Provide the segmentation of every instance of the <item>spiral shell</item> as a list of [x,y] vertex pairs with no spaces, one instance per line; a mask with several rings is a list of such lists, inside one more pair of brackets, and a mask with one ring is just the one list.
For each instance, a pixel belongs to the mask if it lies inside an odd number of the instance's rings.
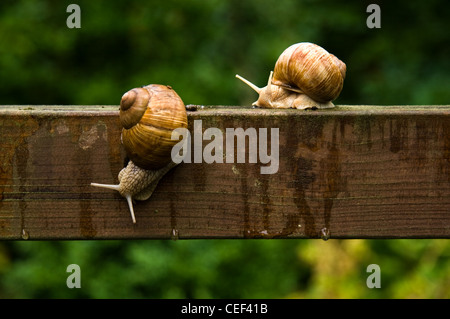
[[279,57],[275,65],[272,84],[277,85],[296,92],[304,93],[317,102],[326,102],[335,100],[339,95],[342,89],[346,71],[346,65],[335,56],[316,44],[306,42],[302,42],[290,46]]
[[126,152],[131,161],[136,165],[144,169],[151,170],[159,169],[171,162],[171,149],[179,140],[171,140],[172,131],[177,128],[187,128],[187,115],[184,103],[178,95],[171,87],[157,84],[153,84],[140,88],[136,88],[129,91],[122,96],[120,107],[120,120],[123,127],[122,134],[122,142]]

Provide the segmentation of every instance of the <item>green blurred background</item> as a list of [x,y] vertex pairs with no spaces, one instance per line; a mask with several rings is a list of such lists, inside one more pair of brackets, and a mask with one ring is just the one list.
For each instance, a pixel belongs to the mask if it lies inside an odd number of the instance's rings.
[[[131,88],[151,83],[171,84],[187,104],[216,105],[251,105],[257,95],[233,76],[238,73],[262,87],[279,54],[292,43],[307,41],[320,45],[344,61],[348,69],[343,91],[335,104],[450,104],[450,2],[433,0],[421,1],[377,1],[381,9],[381,29],[368,29],[366,7],[373,1],[211,0],[119,1],[1,0],[0,5],[0,104],[108,104],[117,105],[122,94]],[[187,298],[450,298],[450,240],[245,240],[221,240],[161,241],[134,241],[0,242],[0,298]],[[81,8],[81,29],[68,29],[66,6],[76,2]],[[81,267],[81,289],[68,289],[66,267],[74,262]],[[368,289],[366,267],[373,262],[381,267],[381,289]]]

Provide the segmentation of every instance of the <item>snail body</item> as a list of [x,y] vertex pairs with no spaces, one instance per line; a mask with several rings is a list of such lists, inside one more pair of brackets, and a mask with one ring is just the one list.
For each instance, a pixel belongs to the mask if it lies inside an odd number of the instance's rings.
[[268,108],[295,108],[299,109],[316,108],[329,108],[334,107],[332,101],[336,99],[342,90],[346,72],[346,65],[335,56],[329,53],[321,47],[312,43],[302,42],[290,46],[279,57],[275,65],[274,71],[270,73],[268,83],[266,87],[260,88],[238,75],[235,76],[248,85],[258,93],[259,97],[257,101],[253,103],[253,106]]
[[168,171],[177,165],[172,161],[171,154],[172,147],[179,141],[171,139],[173,129],[187,128],[187,115],[185,105],[179,96],[171,87],[155,84],[133,89],[123,95],[120,104],[120,121],[123,126],[121,140],[127,155],[130,160],[127,166],[120,171],[118,177],[120,183],[116,185],[91,183],[91,186],[106,188],[116,190],[127,200],[133,222],[136,223],[133,206],[133,200],[146,200],[151,196],[159,181]]

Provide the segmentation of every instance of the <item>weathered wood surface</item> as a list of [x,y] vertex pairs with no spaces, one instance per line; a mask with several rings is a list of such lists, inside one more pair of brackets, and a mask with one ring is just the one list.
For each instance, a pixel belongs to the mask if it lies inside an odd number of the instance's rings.
[[123,167],[125,154],[121,148],[117,106],[1,106],[0,114],[0,239],[106,239],[129,238],[319,238],[325,236],[332,238],[450,238],[450,106],[339,106],[335,109],[319,111],[271,110],[231,107],[206,107],[188,115],[191,131],[194,119],[202,119],[203,128],[216,127],[225,132],[225,128],[279,128],[280,158],[278,173],[270,175],[260,175],[261,164],[230,164],[182,163],[163,178],[150,200],[135,204],[137,224],[132,224],[126,203],[117,192],[91,187],[90,182],[116,183],[119,170]]

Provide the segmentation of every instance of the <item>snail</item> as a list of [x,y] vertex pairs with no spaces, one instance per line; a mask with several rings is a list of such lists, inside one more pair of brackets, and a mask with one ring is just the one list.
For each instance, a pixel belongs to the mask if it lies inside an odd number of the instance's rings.
[[298,109],[319,108],[330,108],[334,107],[333,101],[338,97],[343,87],[343,83],[346,72],[346,65],[335,56],[329,53],[321,47],[315,44],[307,42],[302,42],[290,46],[281,54],[277,61],[273,72],[270,72],[269,79],[266,87],[260,88],[237,74],[236,77],[245,83],[258,93],[259,97],[257,101],[253,103],[253,106],[265,108],[294,108]]
[[157,84],[153,84],[139,88],[135,88],[127,92],[122,96],[120,106],[120,120],[122,127],[121,140],[127,155],[130,160],[127,166],[120,171],[118,176],[119,184],[115,185],[91,183],[91,186],[106,188],[118,191],[127,200],[133,223],[136,223],[132,200],[146,200],[151,196],[159,181],[168,171],[177,165],[172,161],[171,154],[172,147],[179,141],[171,139],[173,130],[180,128],[187,128],[187,115],[185,106],[182,100],[171,87]]

